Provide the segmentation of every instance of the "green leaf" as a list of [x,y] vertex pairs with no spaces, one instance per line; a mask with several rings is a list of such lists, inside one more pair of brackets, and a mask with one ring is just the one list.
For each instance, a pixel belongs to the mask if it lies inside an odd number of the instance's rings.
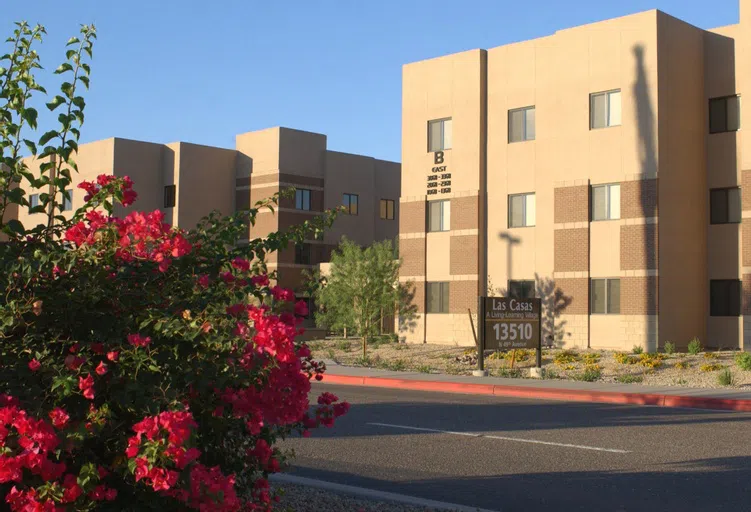
[[70,59],[77,53],[76,50],[72,49],[70,49],[66,51],[66,59]]
[[39,141],[39,145],[45,146],[48,142],[54,138],[59,136],[59,133],[55,130],[51,130],[42,135],[42,136]]
[[90,80],[89,77],[85,76],[79,76],[78,78],[85,86],[88,90],[90,84]]
[[37,118],[38,114],[35,108],[28,108],[23,110],[23,118],[33,130],[37,128]]
[[52,101],[46,104],[48,109],[51,111],[53,111],[62,104],[66,101],[64,97],[57,95]]
[[10,219],[6,224],[6,226],[10,231],[19,235],[25,235],[25,229],[22,223],[16,219]]
[[79,96],[73,98],[72,103],[77,107],[82,110],[85,108],[85,102],[83,98]]
[[66,62],[62,64],[54,71],[54,74],[61,74],[68,71],[74,71],[73,67],[70,63]]
[[35,143],[29,140],[25,139],[24,138],[24,143],[29,151],[32,155],[36,155],[37,153],[37,147]]
[[80,39],[76,37],[71,37],[66,44],[66,46],[69,46],[78,43],[80,43]]

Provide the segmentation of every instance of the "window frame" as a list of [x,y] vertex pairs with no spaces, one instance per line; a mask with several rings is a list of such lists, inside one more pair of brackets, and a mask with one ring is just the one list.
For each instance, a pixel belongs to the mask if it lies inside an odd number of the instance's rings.
[[[426,314],[449,314],[450,292],[450,281],[435,281],[433,282],[426,282],[426,302],[425,307]],[[430,299],[431,295],[430,288],[432,286],[439,286],[439,292],[438,294],[439,298],[438,311],[431,310],[431,303]]]
[[61,202],[60,206],[61,208],[61,212],[69,211],[73,211],[73,190],[71,189],[69,190],[61,189]]
[[[536,192],[527,193],[509,194],[507,199],[508,205],[507,210],[507,217],[508,215],[507,224],[509,229],[525,228],[530,227],[536,227],[536,210],[535,212],[533,224],[528,224],[528,196],[535,196],[535,203],[534,208],[536,209]],[[523,224],[518,226],[512,225],[512,197],[523,197]]]
[[[608,278],[590,278],[590,285],[589,289],[590,299],[590,304],[589,311],[590,315],[621,315],[620,299],[621,295],[620,281],[621,281],[620,277],[610,277]],[[594,291],[594,286],[596,281],[603,281],[605,284],[604,291],[605,303],[603,312],[594,311],[595,304],[593,299]],[[619,289],[618,292],[619,297],[618,306],[618,311],[616,312],[611,311],[611,304],[610,297],[611,283],[617,280]]]
[[[450,231],[451,218],[450,203],[450,199],[439,199],[437,200],[427,201],[427,206],[426,210],[427,216],[427,232],[430,233],[446,232]],[[431,208],[433,204],[440,204],[439,221],[439,229],[433,229],[432,223]],[[449,205],[448,217],[449,215],[448,225],[445,225],[445,204]]]
[[[621,185],[620,181],[615,183],[610,183],[590,185],[590,222],[595,222],[619,220],[621,219],[621,201],[620,199]],[[599,188],[606,188],[606,218],[595,218],[595,202],[594,200],[595,190]],[[611,196],[612,198],[611,189],[617,186],[619,191],[618,196],[619,197],[618,204],[618,216],[613,218],[611,210],[612,202]]]
[[[710,279],[709,295],[710,316],[715,317],[740,317],[743,311],[742,300],[742,281],[739,279]],[[726,297],[728,308],[725,312],[716,310],[714,306],[716,302],[712,300],[714,295],[715,287],[721,285],[729,285],[725,292],[728,296]],[[735,306],[737,308],[737,312],[732,311]],[[737,288],[733,291],[733,285]]]
[[[448,150],[452,149],[453,135],[453,121],[452,117],[446,117],[430,120],[427,121],[427,152],[431,153]],[[434,149],[433,147],[431,133],[431,126],[435,123],[440,123],[440,147]],[[445,127],[445,121],[451,121],[451,130],[452,136],[447,148],[446,146]]]
[[[379,205],[379,215],[381,220],[394,220],[395,216],[395,200],[382,198],[381,197]],[[385,212],[385,217],[383,213],[383,208],[384,202],[386,207]],[[389,215],[389,206],[391,207],[390,217]]]
[[[613,89],[595,92],[590,94],[589,109],[590,107],[590,124],[589,122],[590,131],[620,126],[622,125],[622,90],[619,88]],[[594,102],[595,98],[602,95],[606,96],[606,122],[605,126],[597,127],[595,125],[595,115]],[[621,106],[621,121],[617,124],[610,124],[611,111],[610,102],[610,95],[616,93],[620,94]]]
[[[343,205],[346,209],[346,213],[349,215],[353,215],[355,216],[359,215],[359,195],[350,193],[343,193]],[[352,200],[353,196],[355,199],[355,211],[356,212],[352,213]]]
[[[719,188],[713,188],[709,190],[710,196],[709,212],[710,214],[710,225],[739,224],[742,222],[742,192],[741,187],[721,187]],[[725,202],[724,221],[715,219],[713,216],[714,209],[712,208],[713,194],[718,192],[724,192]],[[731,220],[731,213],[730,196],[729,192],[732,190],[738,190],[738,204],[739,208],[737,212],[737,220]]]
[[[741,94],[733,94],[731,95],[721,96],[708,99],[708,124],[709,134],[723,133],[740,131],[741,127]],[[719,102],[723,102],[724,110],[724,129],[716,130],[712,130],[712,106],[713,102]],[[728,100],[731,98],[737,98],[738,110],[738,124],[737,128],[733,129],[728,128]]]
[[[522,107],[508,110],[508,130],[507,139],[509,144],[523,142],[534,141],[536,137],[536,117],[535,120],[535,137],[529,138],[528,133],[527,118],[528,120],[528,111],[532,110],[532,111],[536,110],[536,106],[533,105]],[[523,131],[521,140],[512,140],[512,114],[516,113],[518,112],[523,113],[522,131]]]
[[[164,208],[174,208],[176,205],[176,184],[164,185],[164,193],[163,202]],[[171,205],[169,200],[168,199],[172,198],[171,199]]]
[[30,193],[28,203],[29,201],[29,214],[36,213],[31,211],[34,208],[38,207],[40,203],[39,202],[39,193],[34,193],[36,194],[31,194]]
[[[312,193],[310,189],[300,188],[296,188],[295,193],[295,209],[303,211],[311,211],[311,203]],[[307,208],[304,206],[307,198]]]
[[306,243],[304,242],[302,243],[295,244],[294,264],[299,265],[312,265],[312,244]]
[[[508,280],[507,285],[507,297],[512,298],[522,299],[531,298],[536,298],[537,293],[536,286],[536,280],[522,279],[520,280]],[[523,296],[518,294],[512,293],[512,283],[521,285],[522,289],[526,286],[531,286],[531,296]]]

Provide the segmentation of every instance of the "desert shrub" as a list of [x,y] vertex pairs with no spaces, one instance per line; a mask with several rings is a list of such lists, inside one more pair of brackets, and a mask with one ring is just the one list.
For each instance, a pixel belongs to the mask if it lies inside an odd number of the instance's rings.
[[725,386],[731,386],[735,384],[735,378],[733,374],[729,368],[724,368],[717,376],[717,380],[720,385]]
[[709,364],[704,364],[700,366],[700,371],[703,372],[709,372],[721,370],[725,367],[721,365],[716,363],[711,363]]
[[588,382],[594,382],[600,379],[602,375],[602,371],[598,365],[590,365],[586,366],[583,372],[579,374],[574,376],[574,380],[578,380]]
[[686,361],[677,361],[674,365],[675,368],[678,369],[688,369],[690,366],[688,362]]
[[675,344],[671,342],[666,342],[663,347],[664,353],[670,355],[675,353]]
[[636,355],[642,354],[644,349],[643,348],[642,346],[638,345],[634,345],[632,349],[632,353]]
[[393,371],[404,371],[407,367],[407,362],[402,359],[397,359],[386,363],[386,369]]
[[747,371],[751,371],[751,352],[739,352],[735,357],[735,361],[738,367],[742,369]]
[[335,342],[335,348],[340,351],[346,352],[350,352],[352,349],[352,345],[350,340],[344,339],[340,339]]
[[639,364],[647,368],[654,369],[658,368],[662,366],[662,362],[664,358],[664,355],[659,353],[642,353],[639,357]]
[[433,369],[430,365],[424,364],[416,366],[416,370],[420,373],[430,374],[433,373]]
[[628,354],[623,352],[619,352],[614,355],[614,358],[618,363],[626,365],[632,365],[637,363],[640,360],[634,356]]
[[621,375],[616,377],[616,381],[620,383],[639,383],[643,382],[643,376],[630,374]]
[[704,356],[705,359],[716,359],[718,358],[718,354],[717,353],[709,352],[705,352],[703,356]]
[[699,339],[695,337],[688,344],[687,349],[688,353],[692,355],[696,355],[700,353],[702,351],[702,347],[701,343]]
[[576,351],[572,350],[563,350],[554,356],[554,363],[560,365],[564,365],[580,361],[580,355]]

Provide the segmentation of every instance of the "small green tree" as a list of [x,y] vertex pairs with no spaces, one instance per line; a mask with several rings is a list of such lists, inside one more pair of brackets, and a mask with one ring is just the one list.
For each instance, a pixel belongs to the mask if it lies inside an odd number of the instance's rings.
[[362,336],[363,357],[367,356],[367,347],[368,339],[379,332],[383,319],[396,313],[402,318],[407,318],[414,314],[414,307],[411,303],[410,283],[399,283],[399,269],[402,261],[395,257],[394,244],[390,241],[377,242],[367,248],[362,248],[350,240],[344,239],[337,250],[332,254],[330,275],[325,279],[325,285],[318,288],[316,295],[317,302],[321,308],[316,317],[317,324],[335,330],[349,329]]

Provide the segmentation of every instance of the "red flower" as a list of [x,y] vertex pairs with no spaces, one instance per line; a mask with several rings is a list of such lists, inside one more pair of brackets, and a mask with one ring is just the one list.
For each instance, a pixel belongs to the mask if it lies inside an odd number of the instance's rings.
[[197,281],[198,285],[202,287],[203,288],[208,288],[208,287],[210,283],[209,276],[207,275],[203,275],[199,277]]
[[294,301],[295,299],[294,293],[291,290],[282,288],[278,286],[274,286],[270,290],[275,300],[279,301],[290,302]]
[[93,376],[89,375],[85,378],[79,376],[79,389],[83,392],[83,396],[89,400],[93,400],[95,396],[94,391],[94,381]]
[[302,300],[300,300],[296,302],[295,307],[295,314],[302,317],[307,316],[309,312],[308,307],[306,302]]
[[113,362],[117,362],[119,359],[119,351],[111,351],[107,353],[107,359]]
[[80,486],[78,485],[76,476],[72,474],[66,474],[63,483],[63,489],[64,489],[62,501],[64,503],[71,503],[75,501],[80,497],[83,492]]
[[108,372],[108,368],[106,364],[102,362],[100,362],[98,366],[97,366],[95,370],[97,374],[101,376],[106,374]]
[[151,338],[147,336],[145,337],[138,334],[131,334],[127,336],[128,342],[132,345],[136,347],[144,347],[148,346],[151,342]]
[[57,407],[48,413],[54,427],[58,429],[63,429],[67,424],[70,418],[70,417],[65,410],[59,407]]
[[70,370],[75,371],[79,369],[86,360],[85,358],[77,356],[67,355],[64,361],[65,366]]
[[28,364],[28,368],[33,372],[34,372],[38,371],[41,367],[41,363],[36,359],[32,359]]
[[251,283],[256,286],[261,287],[268,286],[270,282],[268,276],[264,274],[260,274],[262,275],[257,275],[252,277],[251,279]]
[[236,258],[232,260],[232,266],[237,270],[245,272],[249,271],[250,267],[250,262],[247,260],[240,257],[236,257]]
[[238,316],[242,313],[246,311],[246,307],[243,303],[239,303],[233,305],[226,308],[226,313],[231,316]]
[[134,472],[136,483],[143,478],[147,477],[149,473],[148,463],[147,459],[142,457],[137,459],[136,460],[136,466]]

